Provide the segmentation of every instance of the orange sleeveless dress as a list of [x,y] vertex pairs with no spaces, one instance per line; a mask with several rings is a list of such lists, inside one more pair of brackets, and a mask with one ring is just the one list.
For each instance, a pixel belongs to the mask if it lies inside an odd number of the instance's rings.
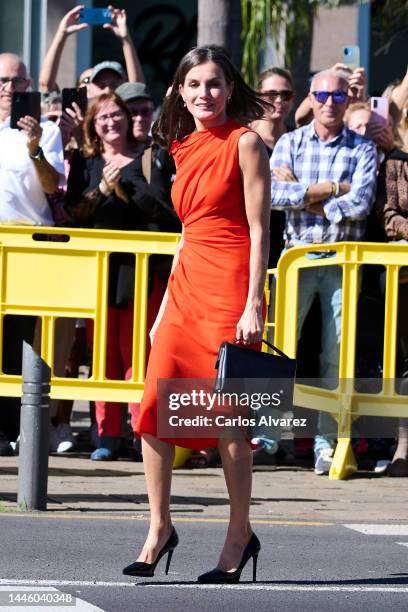
[[[251,130],[229,119],[225,124],[203,131],[194,132],[181,142],[175,141],[170,149],[178,169],[172,191],[174,207],[184,226],[184,244],[180,252],[178,263],[168,282],[168,301],[151,350],[136,430],[138,434],[148,433],[157,436],[157,380],[161,378],[198,378],[215,379],[215,364],[220,344],[224,341],[235,341],[236,326],[244,310],[248,294],[250,245],[249,228],[246,216],[242,181],[238,159],[238,141],[242,134]],[[184,438],[175,440],[164,438],[165,441],[196,450],[217,446],[219,440],[211,438]]]

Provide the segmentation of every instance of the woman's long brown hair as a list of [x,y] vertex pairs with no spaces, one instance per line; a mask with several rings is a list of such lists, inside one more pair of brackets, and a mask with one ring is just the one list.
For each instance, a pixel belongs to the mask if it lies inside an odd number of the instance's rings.
[[154,141],[165,148],[169,148],[174,140],[181,140],[195,130],[195,124],[192,116],[184,105],[183,100],[179,92],[179,86],[184,84],[187,73],[194,67],[209,62],[215,62],[223,71],[228,84],[233,83],[232,93],[226,107],[227,116],[234,119],[238,122],[247,125],[252,121],[264,117],[265,110],[269,110],[274,106],[246,84],[238,70],[234,66],[224,48],[216,45],[208,45],[194,48],[183,57],[176,71],[170,94],[164,100],[159,118],[155,123],[152,130]]

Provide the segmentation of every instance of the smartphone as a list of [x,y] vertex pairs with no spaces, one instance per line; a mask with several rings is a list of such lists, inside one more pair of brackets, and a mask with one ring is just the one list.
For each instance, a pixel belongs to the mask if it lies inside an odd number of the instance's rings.
[[347,46],[343,48],[343,55],[342,62],[348,66],[353,71],[360,66],[360,51],[359,46]]
[[388,125],[389,107],[389,102],[388,98],[384,97],[372,97],[370,101],[372,115],[375,121],[379,123],[384,126],[384,127]]
[[64,111],[68,108],[73,108],[72,106],[74,102],[79,106],[83,113],[85,113],[87,109],[87,102],[88,104],[87,95],[87,87],[81,87],[79,88],[63,88],[62,93],[62,110]]
[[110,24],[112,21],[112,14],[110,9],[106,8],[81,8],[79,16],[79,23],[84,23],[95,26],[96,25]]
[[41,117],[41,96],[40,92],[13,92],[12,97],[11,115],[10,122],[10,127],[14,129],[20,129],[16,123],[24,116],[28,115],[34,118],[39,122]]

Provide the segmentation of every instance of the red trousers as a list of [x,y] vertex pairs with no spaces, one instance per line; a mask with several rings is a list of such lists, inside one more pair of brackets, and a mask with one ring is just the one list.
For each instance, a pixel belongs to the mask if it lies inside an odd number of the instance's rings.
[[[116,380],[128,380],[132,374],[132,348],[134,304],[132,300],[125,309],[113,307],[108,307],[108,319],[106,361],[106,378]],[[99,436],[121,437],[122,419],[123,403],[96,401],[95,405]],[[167,284],[156,275],[151,293],[148,300],[147,325],[147,331],[149,332],[156,318]],[[131,416],[131,425],[134,432],[139,411],[139,401],[128,405]],[[88,342],[92,347],[93,321],[87,320],[87,328]],[[150,351],[150,341],[147,335],[146,342],[146,363],[147,363]]]

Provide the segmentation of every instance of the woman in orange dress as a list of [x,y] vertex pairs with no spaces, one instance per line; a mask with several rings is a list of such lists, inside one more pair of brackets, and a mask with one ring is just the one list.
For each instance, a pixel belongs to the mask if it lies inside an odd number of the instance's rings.
[[230,499],[230,521],[225,542],[216,568],[199,577],[200,582],[238,582],[244,564],[252,557],[254,561],[254,580],[260,543],[251,529],[249,519],[251,488],[251,447],[245,438],[159,438],[157,434],[157,379],[214,379],[217,353],[222,342],[237,340],[247,344],[260,345],[263,329],[263,295],[269,248],[270,175],[267,151],[260,137],[243,125],[262,116],[267,103],[254,91],[247,86],[223,49],[215,46],[193,48],[180,62],[169,97],[165,101],[155,129],[155,139],[169,147],[176,163],[176,179],[171,192],[174,206],[183,224],[183,235],[177,249],[169,282],[157,319],[151,331],[152,346],[137,429],[142,438],[143,457],[151,515],[149,534],[137,561],[123,570],[126,575],[151,576],[160,558],[168,552],[166,571],[178,539],[170,519],[170,487],[175,444],[196,450],[218,445]]

